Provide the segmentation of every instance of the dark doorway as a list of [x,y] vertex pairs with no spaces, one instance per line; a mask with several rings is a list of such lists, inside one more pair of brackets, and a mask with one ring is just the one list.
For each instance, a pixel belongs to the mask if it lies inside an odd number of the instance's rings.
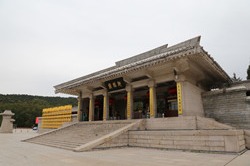
[[103,97],[101,94],[100,96],[96,96],[94,106],[94,121],[104,120],[103,119]]
[[109,119],[111,120],[115,120],[126,119],[126,106],[127,100],[126,95],[126,91],[124,90],[125,91],[115,92],[110,94],[109,99]]
[[145,87],[136,88],[134,91],[134,99],[133,108],[134,106],[133,115],[133,119],[139,119],[146,118],[149,113],[149,89],[146,85]]
[[157,99],[157,117],[176,117],[178,116],[178,112],[177,95],[176,82],[174,81],[169,81],[171,82],[166,82],[158,84],[157,85],[156,91]]

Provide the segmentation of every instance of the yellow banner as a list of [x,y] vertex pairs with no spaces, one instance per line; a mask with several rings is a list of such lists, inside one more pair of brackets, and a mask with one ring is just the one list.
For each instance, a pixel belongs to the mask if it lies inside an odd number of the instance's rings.
[[154,117],[154,103],[155,105],[154,96],[154,87],[150,87],[150,93],[149,91],[150,95],[150,100],[149,98],[150,102],[149,100],[150,104],[150,117]]
[[178,115],[182,115],[183,112],[182,107],[182,86],[180,82],[178,82],[177,85],[177,94],[178,108]]
[[131,102],[130,104],[131,100],[131,92],[127,92],[127,119],[129,119],[131,115]]

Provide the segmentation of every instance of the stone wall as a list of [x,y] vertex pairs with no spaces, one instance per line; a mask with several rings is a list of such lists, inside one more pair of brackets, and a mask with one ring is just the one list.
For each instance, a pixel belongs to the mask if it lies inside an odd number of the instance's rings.
[[207,92],[203,93],[202,95],[203,101],[203,105],[206,117],[212,118],[222,123],[230,125],[237,128],[244,129],[250,129],[250,96],[246,96],[247,88],[244,86],[238,86],[236,87],[235,87],[224,89]]
[[123,147],[134,147],[153,148],[166,149],[187,150],[201,151],[222,152],[230,152],[237,153],[242,151],[245,149],[244,130],[129,130],[129,131],[95,148],[96,149],[108,148]]
[[180,131],[129,131],[129,146],[136,147],[156,148],[167,149],[193,150],[203,151],[234,152],[240,152],[245,149],[244,133],[243,130],[182,130]]
[[95,149],[105,148],[124,147],[130,146],[131,147],[157,148],[164,149],[193,150],[200,151],[234,152],[240,152],[245,149],[245,145],[244,134],[243,130],[236,130],[230,126],[219,123],[212,119],[201,117],[190,116],[184,117],[164,118],[158,118],[146,119],[142,121],[139,126],[135,126],[129,130],[97,147]]

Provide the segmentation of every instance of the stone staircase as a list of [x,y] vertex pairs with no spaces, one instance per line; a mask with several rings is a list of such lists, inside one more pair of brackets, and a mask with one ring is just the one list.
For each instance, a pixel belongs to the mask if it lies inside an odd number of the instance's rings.
[[69,150],[73,150],[77,148],[94,140],[100,139],[106,135],[111,133],[117,130],[129,125],[135,121],[107,121],[105,122],[81,122],[49,132],[40,135],[23,141],[27,142],[34,143],[53,147],[65,149]]
[[202,151],[219,152],[239,153],[245,150],[247,144],[249,144],[249,139],[245,141],[244,134],[249,137],[249,132],[237,129],[228,125],[223,124],[209,118],[194,116],[179,116],[181,117],[165,118],[156,118],[135,120],[113,121],[85,122],[79,122],[41,135],[24,141],[28,142],[45,145],[79,152],[92,150],[95,149],[102,149],[118,147],[138,147],[149,148],[170,149]]

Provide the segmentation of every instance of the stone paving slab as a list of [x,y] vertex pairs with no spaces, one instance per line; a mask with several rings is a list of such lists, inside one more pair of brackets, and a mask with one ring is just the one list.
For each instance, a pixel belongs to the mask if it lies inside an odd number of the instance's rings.
[[233,154],[222,154],[200,153],[177,151],[172,151],[138,148],[124,148],[103,150],[86,152],[76,152],[44,146],[19,141],[33,136],[37,133],[30,131],[32,132],[16,132],[12,134],[0,134],[0,166],[69,166],[67,165],[76,166],[124,166],[141,166],[139,165],[148,166],[212,166],[250,166],[250,150],[240,156]]

